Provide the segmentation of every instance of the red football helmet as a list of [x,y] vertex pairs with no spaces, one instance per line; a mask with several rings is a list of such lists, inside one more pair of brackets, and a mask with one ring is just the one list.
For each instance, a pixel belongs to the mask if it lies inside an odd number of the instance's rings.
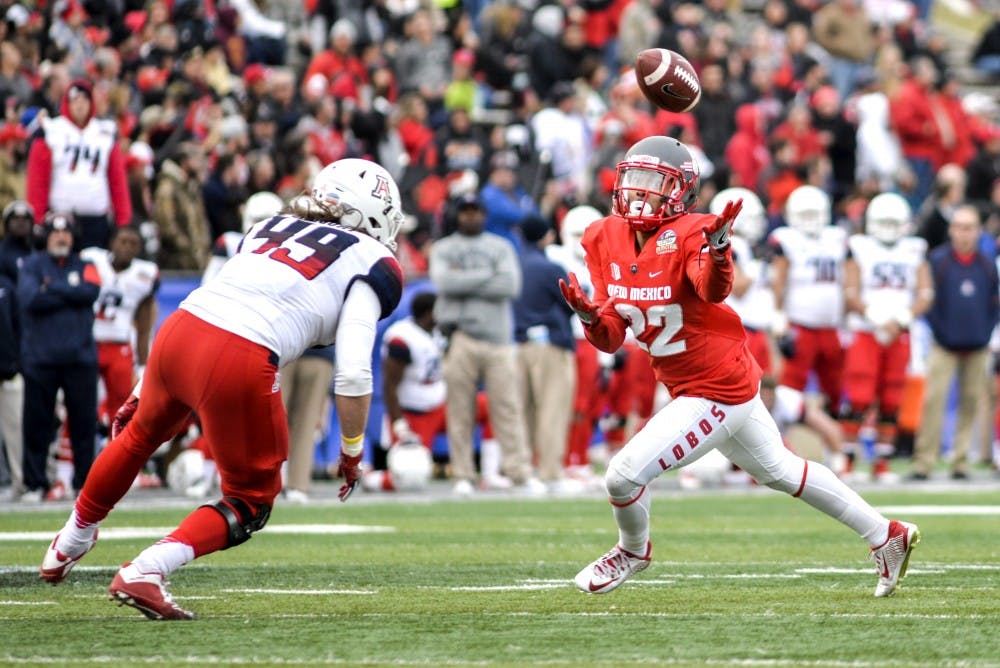
[[616,181],[613,196],[614,213],[623,217],[637,230],[646,232],[655,230],[671,219],[690,210],[696,202],[700,186],[700,168],[685,145],[677,139],[664,136],[651,136],[637,142],[626,153],[622,161],[618,163]]

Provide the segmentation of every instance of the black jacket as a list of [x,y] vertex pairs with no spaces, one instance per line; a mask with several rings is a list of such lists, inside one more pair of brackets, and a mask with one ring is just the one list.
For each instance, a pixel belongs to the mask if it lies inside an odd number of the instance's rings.
[[16,375],[20,369],[20,338],[16,296],[16,286],[10,278],[0,273],[0,381],[8,380]]
[[26,369],[35,366],[66,364],[97,364],[96,346],[93,334],[94,314],[93,305],[99,295],[100,281],[96,268],[83,260],[75,253],[64,259],[53,258],[46,251],[37,251],[24,260],[19,276],[17,297],[20,309],[22,333],[22,366]]

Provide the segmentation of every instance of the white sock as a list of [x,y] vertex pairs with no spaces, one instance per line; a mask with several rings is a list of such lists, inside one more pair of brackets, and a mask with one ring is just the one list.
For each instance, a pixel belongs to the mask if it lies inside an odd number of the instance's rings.
[[87,525],[80,521],[75,507],[59,535],[56,546],[59,551],[70,556],[77,556],[91,544],[100,522]]
[[500,475],[501,469],[501,450],[499,442],[495,439],[482,439],[480,450],[480,469],[482,477],[495,477]]
[[876,547],[884,543],[888,536],[889,521],[874,509],[859,495],[841,480],[827,467],[814,461],[809,461],[807,477],[800,498],[807,503],[851,528],[867,541],[871,546]]
[[138,569],[144,572],[154,572],[166,576],[194,559],[194,550],[192,546],[170,538],[164,538],[140,553],[132,562]]
[[651,494],[645,486],[635,491],[640,496],[630,503],[630,499],[618,499],[612,498],[614,517],[619,529],[619,545],[627,551],[640,556],[645,556],[649,537],[649,523],[651,500]]

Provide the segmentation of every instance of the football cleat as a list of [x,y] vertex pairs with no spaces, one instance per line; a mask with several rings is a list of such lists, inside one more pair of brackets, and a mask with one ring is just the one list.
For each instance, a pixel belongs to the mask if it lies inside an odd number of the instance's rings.
[[921,535],[916,525],[909,523],[892,520],[890,524],[888,538],[881,546],[871,548],[871,557],[875,563],[879,578],[875,592],[875,597],[885,597],[893,595],[906,573],[912,548],[921,540]]
[[579,589],[587,593],[607,593],[615,589],[631,576],[647,568],[651,560],[651,543],[647,543],[646,553],[643,557],[629,552],[617,545],[611,550],[579,572],[575,578],[575,583]]
[[118,602],[118,606],[127,605],[138,610],[151,620],[190,620],[195,618],[194,614],[179,607],[173,600],[166,587],[168,583],[162,574],[153,572],[143,572],[133,564],[127,562],[118,572],[109,587],[109,599]]
[[95,530],[94,537],[80,554],[72,555],[61,552],[56,546],[59,538],[59,533],[55,537],[46,552],[40,568],[39,575],[41,579],[54,585],[61,583],[68,575],[77,562],[93,548],[97,541],[99,531]]

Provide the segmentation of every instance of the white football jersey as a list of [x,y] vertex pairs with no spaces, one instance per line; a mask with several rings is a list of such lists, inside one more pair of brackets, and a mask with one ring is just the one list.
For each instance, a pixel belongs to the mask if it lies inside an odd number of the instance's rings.
[[442,358],[443,338],[436,330],[432,333],[427,332],[414,321],[411,316],[394,323],[385,331],[382,343],[382,358],[388,357],[390,345],[397,350],[405,349],[409,359],[398,387],[398,398],[400,405],[404,410],[426,412],[436,408],[444,403],[446,396],[446,387],[443,374]]
[[111,251],[102,248],[92,247],[81,251],[81,258],[92,263],[99,273],[101,284],[99,296],[94,305],[95,310],[94,337],[97,342],[133,343],[133,324],[136,311],[140,304],[157,291],[159,284],[159,273],[156,263],[135,258],[128,267],[120,272],[116,272],[112,264]]
[[769,264],[763,260],[755,257],[749,244],[744,238],[734,235],[731,239],[733,256],[740,269],[751,281],[751,285],[740,298],[731,293],[725,302],[737,312],[746,327],[756,330],[767,331],[773,319],[775,307],[774,296],[770,280]]
[[44,118],[41,123],[45,141],[51,152],[51,179],[49,193],[49,209],[84,215],[107,215],[111,209],[108,176],[109,157],[116,141],[116,124],[112,121],[93,118],[82,130],[66,117]]
[[191,293],[179,306],[205,321],[261,345],[278,354],[282,366],[298,358],[306,348],[334,343],[340,315],[347,292],[356,279],[367,282],[380,299],[382,319],[391,313],[399,302],[402,288],[401,268],[387,247],[365,234],[328,224],[301,220],[293,216],[280,215],[256,224],[244,238],[237,254],[226,263],[214,279]]
[[[894,244],[887,245],[867,235],[857,234],[850,237],[849,246],[851,256],[859,266],[861,299],[864,304],[892,312],[911,307],[915,299],[918,269],[923,262],[927,251],[927,244],[924,239],[912,236],[903,237]],[[848,317],[848,326],[856,331],[872,331],[875,327],[860,313],[851,313]]]
[[843,269],[847,251],[847,235],[844,229],[832,225],[824,228],[817,237],[809,236],[792,227],[781,227],[771,232],[771,242],[778,247],[789,263],[784,299],[784,311],[790,322],[809,328],[822,328],[839,327],[843,317]]

